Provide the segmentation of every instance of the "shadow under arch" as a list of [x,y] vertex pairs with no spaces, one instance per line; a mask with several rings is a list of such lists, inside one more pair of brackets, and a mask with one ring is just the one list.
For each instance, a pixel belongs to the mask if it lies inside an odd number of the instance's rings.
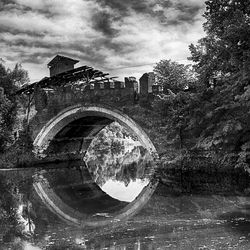
[[[146,148],[150,154],[157,155],[155,147],[147,135],[140,126],[133,121],[130,117],[117,110],[99,106],[87,106],[77,105],[65,109],[45,124],[45,125],[36,137],[33,144],[37,154],[42,154],[54,140],[59,141],[63,139],[72,137],[77,138],[80,134],[85,136],[87,138],[93,137],[102,129],[109,124],[115,121],[119,123],[133,133],[138,139],[142,145],[142,146]],[[119,223],[119,222],[127,219],[134,214],[147,203],[154,191],[158,183],[156,180],[151,180],[147,186],[143,188],[143,189],[137,198],[118,211],[114,212],[107,218],[91,217],[78,211],[64,202],[49,186],[49,184],[43,181],[34,182],[34,187],[38,195],[49,209],[67,222],[76,225],[83,227],[86,226],[103,226],[108,225],[111,223]]]

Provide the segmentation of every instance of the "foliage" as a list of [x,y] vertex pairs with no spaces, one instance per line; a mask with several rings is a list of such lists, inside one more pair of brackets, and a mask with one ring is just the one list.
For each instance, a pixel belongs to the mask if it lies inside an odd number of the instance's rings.
[[10,142],[12,128],[14,123],[16,111],[15,103],[13,103],[5,96],[3,94],[1,99],[0,97],[0,153],[3,153],[5,148],[7,147],[7,143]]
[[[249,130],[250,116],[249,110],[250,104],[249,79],[250,45],[250,5],[249,1],[223,0],[218,1],[206,1],[207,8],[204,14],[207,21],[203,26],[208,35],[198,42],[198,47],[191,45],[191,50],[192,58],[196,63],[196,69],[200,76],[200,82],[206,85],[206,89],[202,91],[201,97],[206,93],[211,92],[205,104],[201,98],[200,102],[200,106],[197,111],[205,115],[198,121],[206,128],[204,132],[201,132],[198,144],[199,147],[226,151],[238,155],[238,164],[249,165],[249,148],[247,146],[250,139],[250,128]],[[199,53],[202,44],[205,53]]]
[[168,90],[171,90],[175,94],[182,90],[183,90],[189,86],[189,83],[193,81],[194,75],[191,69],[190,65],[185,65],[169,60],[162,60],[155,66],[154,71],[156,73],[158,85],[159,83],[163,88],[163,92],[168,94]]
[[13,144],[8,147],[8,150],[1,154],[0,159],[0,165],[4,168],[8,168],[25,167],[29,165],[31,165],[35,158],[33,151],[33,144],[31,139],[29,135],[27,135],[27,131],[24,129],[25,130],[20,132],[19,137]]
[[[190,44],[191,59],[195,63],[194,68],[198,75],[195,88],[187,91],[180,90],[176,95],[168,95],[155,100],[154,107],[160,110],[163,116],[168,116],[171,124],[176,133],[179,137],[181,146],[185,146],[190,150],[195,148],[205,151],[215,151],[220,158],[221,162],[225,162],[248,169],[250,160],[250,111],[250,78],[249,74],[250,66],[250,2],[245,0],[241,1],[233,0],[211,0],[206,2],[206,10],[204,14],[206,21],[204,26],[207,36],[199,40],[197,45]],[[193,143],[188,144],[190,141],[191,137]]]
[[18,103],[14,94],[17,89],[22,85],[28,81],[27,71],[23,70],[20,64],[16,64],[15,68],[12,70],[4,68],[6,67],[2,64],[0,64],[0,153],[3,153],[7,148],[7,147],[11,142],[13,138],[12,137],[13,126],[14,126],[16,120],[17,108]]
[[200,79],[209,87],[209,80],[212,76],[216,76],[219,74],[222,76],[231,75],[240,71],[243,67],[244,61],[249,60],[250,38],[250,21],[249,17],[250,13],[249,1],[245,0],[241,1],[235,0],[230,1],[228,0],[223,0],[215,1],[206,1],[206,9],[204,16],[207,20],[204,24],[204,28],[207,34],[207,36],[199,40],[196,46],[192,44],[190,46],[191,55],[190,59],[196,62],[195,68],[200,75]]

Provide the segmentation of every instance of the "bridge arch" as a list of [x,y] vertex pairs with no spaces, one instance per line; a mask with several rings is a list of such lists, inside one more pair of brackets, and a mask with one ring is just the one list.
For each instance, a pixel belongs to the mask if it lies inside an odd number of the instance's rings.
[[[58,141],[71,137],[78,138],[80,134],[91,140],[86,145],[81,147],[81,151],[86,150],[90,143],[92,138],[102,129],[109,124],[116,121],[129,130],[136,136],[142,145],[144,147],[152,154],[157,154],[156,150],[150,139],[140,126],[128,116],[117,110],[95,105],[91,106],[75,105],[76,106],[68,107],[59,113],[45,124],[36,137],[33,144],[37,153],[41,155],[50,147],[51,142]],[[90,218],[86,214],[78,212],[78,211],[67,204],[51,189],[46,181],[42,181],[34,183],[34,187],[37,193],[50,210],[66,221],[79,226],[102,226],[110,224],[112,222],[118,222],[131,216],[135,213],[149,200],[157,185],[156,180],[151,180],[147,186],[143,188],[143,189],[136,199],[124,207],[113,213],[107,218]],[[99,188],[93,187],[97,190]]]

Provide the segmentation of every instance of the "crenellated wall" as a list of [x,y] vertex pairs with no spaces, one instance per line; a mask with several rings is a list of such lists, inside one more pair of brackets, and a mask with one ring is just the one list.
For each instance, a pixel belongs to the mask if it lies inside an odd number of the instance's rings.
[[112,104],[116,106],[122,102],[128,104],[132,104],[134,101],[134,96],[135,94],[133,85],[129,82],[125,83],[121,82],[108,82],[100,83],[102,82],[97,82],[92,84],[85,86],[78,85],[78,83],[71,85],[63,87],[59,86],[53,86],[53,88],[44,89],[37,87],[34,94],[35,96],[35,106],[37,111],[41,111],[45,108],[56,108],[57,105],[60,109],[63,107],[81,102],[92,103],[99,103]]

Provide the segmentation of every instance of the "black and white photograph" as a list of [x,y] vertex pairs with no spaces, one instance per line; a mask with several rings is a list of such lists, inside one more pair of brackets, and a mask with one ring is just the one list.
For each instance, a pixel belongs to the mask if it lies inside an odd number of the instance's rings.
[[0,250],[230,250],[250,250],[250,0],[0,0]]

